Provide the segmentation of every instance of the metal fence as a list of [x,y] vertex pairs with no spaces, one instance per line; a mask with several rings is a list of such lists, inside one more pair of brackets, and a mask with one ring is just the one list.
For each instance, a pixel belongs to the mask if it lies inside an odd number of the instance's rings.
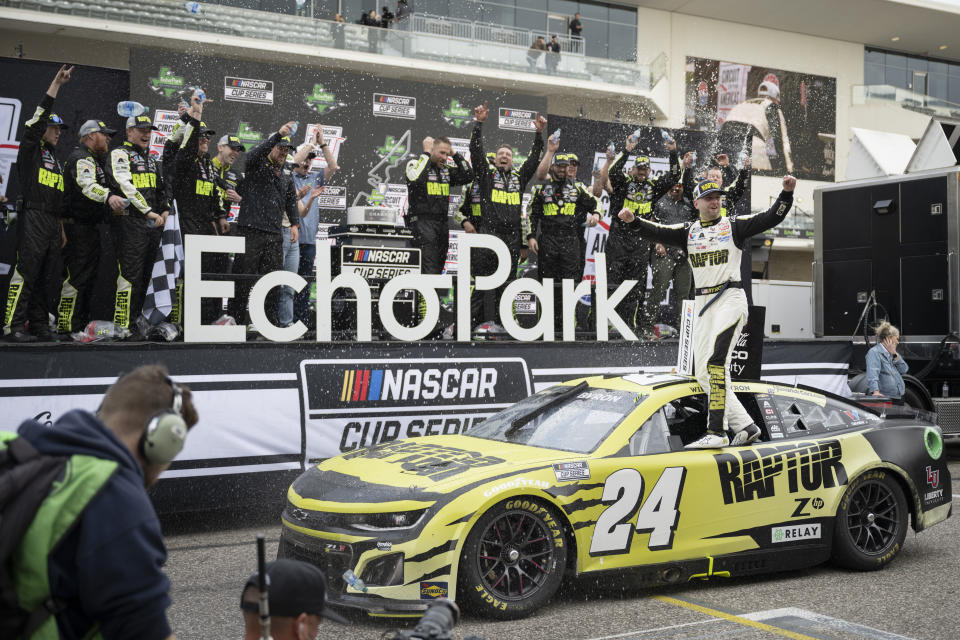
[[[553,34],[549,34],[545,31],[532,30],[491,23],[476,22],[424,13],[414,13],[409,19],[409,31],[429,33],[468,40],[528,47],[532,45],[538,36],[549,42]],[[585,43],[583,38],[558,34],[557,39],[562,52],[584,57]]]

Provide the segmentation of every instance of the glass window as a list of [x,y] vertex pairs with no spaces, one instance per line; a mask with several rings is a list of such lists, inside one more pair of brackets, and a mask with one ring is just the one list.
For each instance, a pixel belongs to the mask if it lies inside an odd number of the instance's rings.
[[928,76],[928,95],[942,99],[946,99],[948,91],[948,78],[945,74],[937,73],[930,73]]
[[887,66],[885,70],[884,84],[893,85],[891,86],[907,89],[907,72],[905,68],[899,68]]
[[931,73],[937,73],[946,75],[948,71],[948,64],[944,62],[930,60],[932,61],[929,61],[928,70]]
[[906,67],[906,56],[904,55],[892,53],[885,53],[885,65],[888,67],[893,67],[905,69]]
[[864,83],[867,85],[880,85],[885,83],[884,70],[884,65],[868,63],[865,68],[865,74]]
[[521,0],[522,7],[532,10],[537,10],[543,12],[547,11],[548,4],[548,0]]
[[546,26],[546,13],[539,11],[518,7],[516,10],[516,16],[515,21],[516,26],[520,28],[541,31],[545,30]]
[[480,3],[473,0],[448,0],[448,15],[453,18],[475,21],[487,21],[482,18],[482,9],[486,6],[486,3]]
[[609,57],[612,59],[628,61],[636,60],[637,36],[637,28],[633,25],[626,25],[610,23],[609,28]]
[[595,450],[617,426],[638,407],[645,397],[633,392],[589,387],[585,381],[575,386],[556,386],[540,392],[490,417],[470,430],[470,436],[498,441],[584,453]]
[[635,456],[650,454],[665,453],[670,451],[669,438],[668,417],[675,415],[673,403],[669,403],[655,412],[629,440],[628,455]]
[[346,22],[355,23],[359,22],[363,12],[365,0],[342,0],[342,15]]
[[516,22],[515,8],[500,5],[488,4],[483,4],[479,19],[480,21],[495,24],[510,26],[514,26]]
[[609,21],[611,25],[637,25],[637,16],[636,9],[614,6],[609,6]]
[[960,78],[960,64],[950,64],[948,69],[948,73],[951,78]]
[[885,54],[881,51],[871,50],[865,50],[865,60],[867,63],[884,64],[884,58]]
[[928,61],[925,59],[914,57],[907,57],[907,68],[912,71],[917,71],[924,72],[928,70]]
[[416,12],[425,13],[442,16],[451,16],[449,0],[416,0],[412,5]]
[[582,35],[585,43],[585,54],[590,57],[607,58],[609,49],[608,44],[608,23],[592,20],[582,20],[583,26],[583,31]]
[[579,8],[579,3],[573,0],[548,0],[547,10],[552,13],[555,13],[565,15],[572,17],[574,13],[578,12]]
[[581,15],[581,21],[586,18],[595,19],[606,21],[609,19],[609,9],[607,5],[582,2],[579,5],[579,12]]
[[948,93],[947,100],[954,103],[960,104],[960,77],[950,77],[948,81]]
[[338,0],[313,0],[313,17],[318,19],[329,20],[333,20],[334,16],[339,10],[339,5]]

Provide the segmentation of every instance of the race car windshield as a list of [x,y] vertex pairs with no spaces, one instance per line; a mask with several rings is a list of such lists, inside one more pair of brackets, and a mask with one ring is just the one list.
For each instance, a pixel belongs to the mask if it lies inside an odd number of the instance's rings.
[[646,396],[633,392],[589,387],[585,382],[575,387],[557,386],[544,390],[490,417],[470,430],[468,435],[485,439],[583,453],[592,452],[631,413]]

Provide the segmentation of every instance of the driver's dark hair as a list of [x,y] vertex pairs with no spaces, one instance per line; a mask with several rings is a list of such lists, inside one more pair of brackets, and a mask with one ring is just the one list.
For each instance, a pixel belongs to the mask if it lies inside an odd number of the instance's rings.
[[439,136],[434,138],[435,143],[442,143],[451,144],[450,139],[444,136]]

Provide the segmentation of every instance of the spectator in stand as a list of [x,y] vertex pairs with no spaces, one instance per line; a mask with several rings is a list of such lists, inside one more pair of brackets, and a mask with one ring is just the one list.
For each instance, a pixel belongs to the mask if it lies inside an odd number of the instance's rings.
[[334,46],[337,48],[343,49],[345,44],[344,29],[343,25],[347,22],[340,13],[336,13],[334,17],[334,25],[332,26],[332,30],[334,42]]
[[396,21],[399,22],[403,21],[411,15],[413,11],[412,6],[411,8],[406,0],[398,0],[397,8]]
[[527,60],[529,64],[529,69],[530,73],[536,73],[537,62],[539,58],[546,50],[546,45],[543,36],[538,36],[528,50],[527,55]]
[[560,60],[560,54],[561,48],[556,35],[552,35],[551,41],[547,46],[547,52],[545,58],[547,73],[551,75],[555,74]]
[[582,25],[579,13],[575,13],[572,19],[569,21],[568,26],[569,32],[572,37],[581,38],[582,36]]
[[383,6],[382,11],[380,15],[381,19],[381,24],[382,28],[386,29],[390,27],[392,23],[396,22],[396,17],[390,10],[388,6]]
[[373,28],[381,28],[381,19],[373,8],[366,13],[361,16],[360,23],[367,27],[368,47],[370,53],[379,53],[379,48],[380,32]]

